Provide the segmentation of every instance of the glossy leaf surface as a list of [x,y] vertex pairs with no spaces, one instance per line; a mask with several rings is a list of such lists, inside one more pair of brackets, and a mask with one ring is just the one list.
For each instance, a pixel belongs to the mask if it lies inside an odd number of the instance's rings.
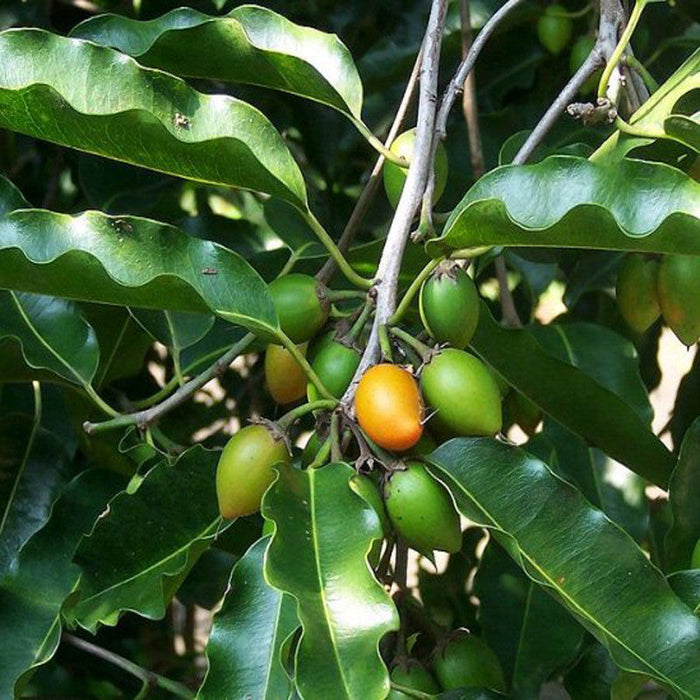
[[214,624],[207,648],[209,668],[199,696],[206,699],[248,697],[270,700],[289,697],[291,684],[280,659],[284,641],[299,626],[294,599],[271,587],[264,579],[263,566],[269,538],[263,538],[254,544],[234,568],[223,606],[214,619]]
[[99,623],[114,625],[123,611],[130,610],[154,619],[161,618],[165,613],[165,606],[200,553],[208,547],[221,524],[215,492],[215,472],[218,454],[199,447],[193,447],[181,456],[173,466],[162,463],[149,471],[135,493],[122,493],[111,502],[109,513],[100,519],[93,532],[81,542],[74,558],[82,570],[79,600],[67,613],[68,618],[93,632]]
[[19,343],[25,360],[32,368],[49,370],[69,382],[83,386],[91,384],[99,364],[99,349],[95,333],[75,303],[48,296],[0,290],[0,338],[7,337]]
[[678,462],[672,474],[669,492],[669,500],[673,516],[673,523],[666,537],[666,550],[667,556],[666,569],[671,572],[689,568],[694,547],[700,538],[700,418],[697,418],[685,435],[680,451]]
[[438,448],[430,457],[435,472],[450,488],[460,511],[475,522],[489,528],[528,575],[555,597],[608,648],[615,661],[622,669],[644,673],[658,680],[682,698],[695,698],[700,692],[700,621],[673,593],[660,571],[653,566],[631,538],[587,502],[576,489],[553,474],[544,463],[521,450],[484,438],[452,440]]
[[383,697],[389,691],[389,676],[378,652],[378,643],[385,633],[396,628],[398,621],[394,605],[381,585],[374,579],[366,560],[373,541],[381,537],[381,525],[375,511],[349,487],[348,481],[356,473],[348,464],[334,463],[322,468],[299,471],[290,466],[280,465],[278,479],[268,491],[263,501],[263,515],[276,523],[265,566],[265,578],[275,587],[295,597],[303,630],[295,661],[297,688],[304,699]]
[[[13,697],[13,688],[18,695],[26,680],[26,676],[16,685],[26,671],[49,660],[55,652],[60,639],[61,629],[60,617],[61,607],[78,582],[81,570],[70,561],[81,537],[88,532],[113,495],[126,484],[124,480],[111,472],[93,470],[82,473],[74,479],[56,503],[47,524],[29,540],[22,550],[12,571],[0,579],[0,650],[3,660],[0,666],[0,697]],[[37,580],[42,582],[41,588],[37,589]]]
[[162,72],[142,67],[136,61],[122,53],[84,41],[65,38],[39,29],[16,29],[0,33],[0,127],[19,132],[70,147],[185,178],[263,192],[280,197],[302,208],[306,207],[306,191],[300,171],[278,132],[261,112],[244,102],[224,95],[205,95],[190,88],[184,81]]
[[25,415],[13,414],[0,418],[0,576],[6,573],[21,547],[35,532],[41,528],[49,517],[54,501],[72,474],[67,453],[56,436],[36,424],[35,420]]
[[700,185],[682,172],[664,164],[633,160],[607,165],[571,156],[553,156],[533,165],[502,166],[488,173],[475,184],[451,214],[441,237],[428,245],[429,251],[437,256],[448,250],[479,246],[515,246],[598,249],[700,255]]
[[0,219],[0,278],[5,288],[119,305],[179,311],[213,312],[233,322],[256,328],[276,328],[277,320],[265,283],[247,262],[235,253],[216,244],[188,236],[174,227],[144,219],[110,217],[97,212],[87,212],[75,217],[39,210],[26,209],[10,212]]
[[362,87],[359,75],[349,52],[336,36],[295,24],[269,9],[245,4],[220,17],[212,17],[189,8],[179,8],[151,21],[139,21],[116,15],[102,15],[84,22],[72,31],[73,36],[111,47],[137,58],[141,64],[155,67],[176,74],[241,83],[250,83],[289,92],[321,102],[359,119],[362,105]]
[[[613,390],[613,385],[607,386],[606,372],[598,371],[591,377],[585,370],[548,353],[527,328],[511,330],[503,328],[494,321],[486,306],[482,305],[478,327],[471,347],[512,385],[565,427],[581,436],[638,474],[664,487],[667,483],[674,463],[673,456],[651,430],[646,420]],[[562,332],[566,335],[566,326],[562,326]]]

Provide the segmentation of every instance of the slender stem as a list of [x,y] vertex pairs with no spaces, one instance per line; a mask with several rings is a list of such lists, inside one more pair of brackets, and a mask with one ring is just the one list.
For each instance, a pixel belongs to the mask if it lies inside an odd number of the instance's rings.
[[327,463],[331,450],[331,440],[330,435],[320,447],[313,460],[309,465],[307,469],[312,469],[320,467]]
[[391,334],[400,339],[415,351],[421,358],[424,362],[432,352],[432,348],[418,340],[402,329],[397,327],[391,327],[390,330]]
[[648,0],[636,0],[635,4],[626,27],[615,49],[609,59],[603,71],[598,88],[598,97],[601,98],[605,97],[609,82],[613,71],[617,66],[631,38]]
[[254,334],[248,333],[228,351],[203,372],[185,384],[178,390],[162,402],[151,407],[134,413],[120,415],[115,413],[115,417],[110,420],[99,423],[94,423],[87,421],[83,423],[83,428],[86,433],[91,434],[120,428],[132,425],[144,428],[157,421],[163,416],[184,403],[207,382],[224,373],[234,359],[243,352],[254,339]]
[[364,299],[367,295],[366,291],[352,290],[328,290],[327,297],[330,302],[334,302],[353,299]]
[[372,285],[372,281],[364,278],[353,269],[335,243],[323,227],[310,210],[304,213],[305,219],[321,242],[326,248],[337,266],[349,282],[362,289],[369,289]]
[[321,380],[311,366],[304,354],[290,338],[281,330],[276,333],[276,337],[292,356],[301,367],[304,372],[323,398],[333,400],[334,398],[330,392],[326,389]]
[[[338,242],[338,249],[345,255],[364,218],[378,189],[381,178],[381,172],[385,159],[381,154],[375,163],[365,187],[358,200]],[[401,101],[384,144],[388,148],[396,137],[401,128],[415,91],[422,59],[422,48],[418,54]],[[330,258],[317,274],[317,278],[327,284],[333,276],[336,266],[334,259]]]
[[289,411],[276,422],[281,429],[285,430],[297,420],[307,414],[314,411],[321,410],[332,409],[336,407],[338,403],[338,399],[325,399],[307,403],[297,407]]
[[393,355],[393,351],[388,332],[388,325],[383,325],[378,329],[381,355],[393,364],[394,359]]
[[347,408],[351,405],[358,381],[365,371],[378,360],[380,345],[380,330],[393,314],[396,304],[396,292],[401,263],[415,213],[420,204],[426,186],[431,165],[430,155],[435,122],[438,76],[439,56],[447,4],[447,0],[433,0],[425,36],[420,82],[420,92],[416,133],[413,155],[404,185],[385,243],[377,270],[377,306],[373,324],[365,351],[351,383],[343,398],[343,403]]
[[625,62],[639,74],[650,93],[654,92],[659,88],[659,84],[643,64],[634,56],[627,54],[625,57]]
[[184,685],[146,669],[119,655],[66,632],[62,636],[63,640],[78,649],[101,659],[123,670],[139,679],[144,685],[157,686],[171,693],[177,697],[190,699],[195,697],[194,693]]
[[[478,108],[476,92],[475,70],[471,70],[465,80],[462,101],[462,109],[467,126],[469,143],[472,172],[475,180],[480,178],[485,170],[483,150],[478,118]],[[472,45],[472,36],[469,0],[460,0],[461,43],[462,49],[462,59],[466,58]]]
[[604,59],[601,49],[596,45],[584,62],[572,77],[545,113],[519,150],[513,160],[513,164],[523,164],[528,160],[536,148],[576,96],[582,86],[595,71],[602,65]]
[[429,277],[432,272],[444,258],[443,257],[429,261],[426,265],[414,279],[409,287],[404,294],[396,310],[387,323],[392,326],[399,323],[408,309],[413,299],[418,292],[425,280]]
[[179,386],[177,377],[172,377],[164,386],[152,395],[144,399],[129,402],[135,409],[143,409],[148,408],[161,401],[168,396]]
[[297,261],[302,257],[303,253],[315,244],[311,242],[307,242],[292,252],[277,276],[279,278],[287,275],[292,271]]
[[394,690],[411,698],[415,698],[419,700],[430,700],[435,697],[435,695],[427,693],[390,681],[390,687]]
[[107,415],[112,417],[116,417],[120,415],[119,412],[114,409],[102,399],[93,387],[89,384],[84,386],[87,395],[97,407]]
[[654,140],[655,139],[662,139],[675,140],[672,136],[662,131],[643,129],[633,126],[617,115],[614,123],[615,127],[619,130],[630,135]]
[[356,320],[348,332],[345,336],[345,340],[350,343],[353,343],[361,334],[374,308],[375,301],[372,295],[368,295],[364,307]]
[[508,285],[507,274],[507,270],[503,259],[500,255],[495,258],[494,262],[499,286],[500,301],[503,317],[507,324],[512,328],[521,328],[523,325],[516,310],[513,298]]
[[331,456],[331,462],[339,462],[342,458],[342,454],[339,436],[339,417],[337,412],[334,412],[331,417],[330,426]]
[[436,131],[439,139],[444,139],[446,132],[446,126],[449,113],[457,96],[463,89],[464,84],[486,42],[500,24],[514,8],[515,8],[525,0],[508,0],[488,21],[480,31],[473,43],[468,53],[456,71],[442,97],[436,119]]
[[394,153],[372,133],[364,123],[357,120],[355,123],[362,134],[370,144],[381,156],[385,160],[387,160],[403,167],[407,166],[406,160]]

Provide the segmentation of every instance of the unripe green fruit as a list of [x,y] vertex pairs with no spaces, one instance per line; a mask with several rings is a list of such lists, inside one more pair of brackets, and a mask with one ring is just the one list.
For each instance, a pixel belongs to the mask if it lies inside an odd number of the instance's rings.
[[547,7],[543,14],[540,17],[537,24],[537,31],[538,37],[542,45],[552,54],[557,55],[565,48],[571,38],[573,27],[573,23],[571,18],[566,16],[567,12],[566,8],[558,4],[554,4]]
[[[576,73],[586,60],[594,47],[596,42],[594,37],[590,35],[584,35],[579,37],[573,45],[570,57],[570,71],[572,75]],[[600,78],[602,70],[597,70],[586,80],[579,90],[579,94],[583,96],[591,94],[596,91]]]
[[436,412],[429,422],[430,427],[445,435],[462,436],[493,435],[502,428],[501,399],[498,387],[486,366],[477,358],[461,350],[448,348],[442,350],[431,359],[423,369],[421,377],[421,387],[424,398]]
[[619,270],[616,288],[616,296],[617,304],[620,314],[629,327],[637,333],[643,333],[658,319],[660,312],[659,300],[657,291],[659,267],[658,261],[652,258],[648,258],[641,254],[631,254],[626,257]]
[[[312,367],[328,391],[336,398],[341,398],[350,384],[361,359],[360,352],[353,347],[349,347],[338,341],[330,340],[325,342],[315,352]],[[307,387],[307,394],[309,401],[316,401],[319,397],[317,388],[310,382]]]
[[684,255],[665,255],[660,265],[658,276],[658,295],[660,307],[665,321],[681,341],[688,347],[697,342],[700,337],[700,257]]
[[433,665],[438,681],[444,690],[451,690],[459,688],[487,688],[501,692],[505,691],[506,687],[502,668],[497,656],[483,640],[465,631],[452,636],[448,642],[437,651],[433,659]]
[[450,264],[441,264],[434,273],[422,286],[419,299],[420,314],[425,328],[432,338],[439,343],[448,343],[455,348],[464,349],[469,343],[473,336],[477,326],[479,317],[479,297],[473,281],[461,267]]
[[698,539],[693,551],[691,562],[691,569],[700,569],[700,539]]
[[518,424],[525,433],[531,437],[535,434],[536,430],[542,419],[542,412],[538,406],[526,396],[514,389],[506,399],[507,408],[510,417],[513,422]]
[[231,438],[222,451],[217,468],[216,485],[219,507],[222,517],[229,519],[251,514],[258,511],[265,491],[274,480],[275,474],[273,467],[277,464],[290,461],[290,456],[283,438],[275,436],[270,429],[262,425],[251,425],[242,429]]
[[[386,160],[383,169],[383,180],[387,196],[392,207],[396,208],[401,195],[408,171],[408,167],[403,167]],[[437,202],[442,194],[446,185],[448,170],[447,154],[441,141],[437,146],[435,158],[435,181],[433,195],[433,202]],[[390,151],[403,158],[408,164],[412,160],[416,134],[415,129],[411,129],[398,136],[393,142]]]
[[350,479],[350,487],[367,502],[378,515],[383,533],[386,537],[391,531],[391,524],[379,489],[372,478],[363,474],[357,474]]
[[[390,676],[391,680],[398,685],[432,695],[440,693],[440,688],[437,682],[431,673],[418,661],[414,659],[410,659],[400,663],[392,669]],[[409,700],[408,695],[396,689],[392,689],[385,700]]]
[[431,476],[424,465],[418,462],[408,462],[405,470],[393,471],[385,486],[385,499],[388,515],[397,534],[410,546],[429,557],[434,549],[453,553],[461,549],[461,533],[459,516],[446,489]]
[[297,273],[293,273],[277,279],[270,283],[269,290],[283,332],[296,344],[307,341],[317,333],[326,322],[330,309],[330,304],[327,297],[327,289],[313,277]]

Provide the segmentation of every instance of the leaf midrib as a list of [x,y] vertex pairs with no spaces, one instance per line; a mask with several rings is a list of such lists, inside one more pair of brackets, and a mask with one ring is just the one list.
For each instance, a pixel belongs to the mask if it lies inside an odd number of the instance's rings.
[[[672,680],[627,645],[600,623],[566,592],[558,586],[552,578],[523,549],[518,539],[499,523],[483,505],[473,496],[447,471],[443,470],[457,484],[464,495],[478,508],[484,512],[493,524],[494,528],[513,538],[518,544],[518,550],[532,567],[540,573],[543,579],[563,598],[584,618],[597,628],[602,630],[606,636],[614,641],[645,666],[655,672],[658,678],[664,679],[671,687],[677,690],[685,697],[692,699],[692,696],[688,694]],[[551,474],[556,478],[556,474]]]

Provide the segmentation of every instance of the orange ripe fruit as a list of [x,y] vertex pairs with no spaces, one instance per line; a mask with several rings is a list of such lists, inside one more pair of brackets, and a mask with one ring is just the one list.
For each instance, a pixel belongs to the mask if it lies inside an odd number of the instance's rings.
[[416,381],[408,371],[391,364],[378,364],[366,371],[359,382],[354,401],[355,410],[359,424],[370,439],[382,448],[397,451],[407,450],[417,443],[423,432],[422,418],[423,410],[422,400]]

